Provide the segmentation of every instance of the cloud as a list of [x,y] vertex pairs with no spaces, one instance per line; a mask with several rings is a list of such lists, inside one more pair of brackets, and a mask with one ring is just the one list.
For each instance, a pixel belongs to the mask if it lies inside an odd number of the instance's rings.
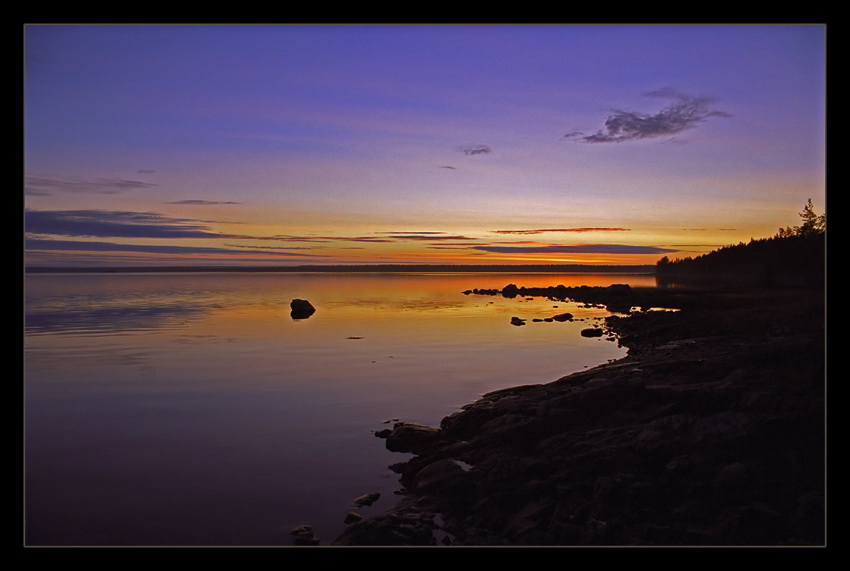
[[576,245],[521,246],[473,246],[472,249],[495,253],[530,254],[540,253],[545,254],[584,253],[629,254],[653,254],[673,252],[677,250],[651,246],[642,246],[615,244],[580,244]]
[[386,235],[393,240],[435,241],[456,240],[476,240],[476,238],[460,235],[449,235],[442,231],[383,231],[376,234]]
[[58,179],[43,177],[28,176],[25,181],[25,194],[32,196],[48,196],[57,192],[85,194],[104,194],[108,195],[117,194],[130,190],[146,189],[157,185],[136,180],[116,178],[97,178],[89,180],[69,179]]
[[166,245],[119,244],[108,242],[95,242],[64,240],[53,240],[33,238],[26,238],[25,243],[26,250],[31,252],[40,251],[67,251],[124,252],[164,254],[207,255],[211,254],[222,255],[237,255],[259,253],[266,255],[277,255],[289,257],[323,257],[319,255],[282,251],[276,252],[263,249],[246,249],[234,250],[227,248]]
[[397,240],[431,241],[456,240],[475,240],[475,238],[459,235],[445,235],[438,233],[432,233],[410,234],[404,233],[406,234],[396,234],[388,236]]
[[335,241],[352,242],[386,243],[395,242],[396,240],[392,238],[383,238],[367,236],[307,236],[285,235],[262,236],[229,234],[215,235],[215,237],[234,239],[241,239],[265,241],[296,242],[322,243]]
[[221,237],[221,235],[210,231],[196,221],[168,217],[156,213],[95,210],[47,211],[27,210],[25,214],[25,229],[28,234],[60,235],[78,237],[167,238],[206,238]]
[[614,110],[605,122],[605,128],[589,136],[577,131],[566,134],[564,138],[570,138],[589,143],[603,143],[620,142],[674,135],[691,128],[711,117],[729,117],[728,113],[713,109],[714,98],[683,94],[671,88],[663,88],[644,95],[652,97],[672,99],[672,103],[656,113],[652,114],[623,110]]
[[572,228],[535,229],[523,230],[498,230],[492,231],[493,233],[504,234],[531,235],[545,233],[572,233],[597,232],[631,231],[632,229],[615,227],[576,227]]
[[458,147],[458,152],[461,152],[467,156],[471,156],[485,154],[489,154],[493,152],[491,148],[487,145],[479,144],[470,145],[463,147]]
[[240,202],[232,201],[214,201],[195,199],[186,199],[188,200],[171,201],[167,204],[188,205],[232,205],[241,204]]

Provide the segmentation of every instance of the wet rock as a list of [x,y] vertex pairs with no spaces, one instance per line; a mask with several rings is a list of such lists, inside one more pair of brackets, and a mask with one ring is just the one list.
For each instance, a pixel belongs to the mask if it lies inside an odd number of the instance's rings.
[[520,289],[514,284],[509,284],[503,288],[501,292],[504,297],[509,298],[513,298],[520,294]]
[[437,528],[434,522],[434,514],[417,510],[401,510],[350,524],[342,535],[334,541],[333,546],[431,546],[438,545],[434,535]]
[[364,494],[354,499],[353,504],[359,507],[366,506],[370,506],[377,501],[380,497],[380,493],[374,492],[376,493],[370,493]]
[[[379,434],[415,456],[390,468],[400,475],[404,508],[351,524],[335,545],[434,545],[448,541],[457,546],[580,545],[615,546],[711,546],[730,545],[777,546],[823,545],[825,540],[824,339],[822,298],[807,292],[739,295],[684,293],[690,306],[678,313],[635,313],[606,320],[606,328],[593,328],[594,336],[613,329],[630,352],[627,357],[544,384],[519,386],[493,391],[442,420],[439,430],[401,422]],[[589,300],[607,300],[608,288],[575,288]],[[683,292],[673,291],[670,299],[653,299],[652,307],[671,307]],[[797,305],[810,308],[793,316],[786,312]]]
[[580,332],[581,336],[590,338],[595,337],[599,337],[603,336],[604,332],[601,328],[587,328]]
[[295,545],[319,545],[320,541],[318,537],[315,535],[313,527],[311,525],[305,524],[292,529],[290,532],[291,535],[295,536],[294,541]]
[[293,299],[290,304],[291,312],[290,314],[293,319],[304,319],[308,318],[315,313],[316,309],[309,301],[302,299]]
[[517,326],[521,326],[526,324],[526,320],[523,319],[518,317],[512,317],[510,323],[513,325]]
[[396,452],[405,452],[420,453],[438,444],[441,439],[441,434],[440,429],[436,428],[414,423],[402,422],[397,422],[391,430],[386,430],[376,433],[376,436],[386,439],[386,448],[391,451]]

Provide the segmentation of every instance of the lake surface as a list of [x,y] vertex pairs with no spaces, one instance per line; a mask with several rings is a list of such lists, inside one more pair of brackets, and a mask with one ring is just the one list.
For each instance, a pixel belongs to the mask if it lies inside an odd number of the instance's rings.
[[[289,529],[311,523],[325,546],[341,533],[354,497],[378,491],[382,498],[371,507],[355,510],[365,516],[386,511],[397,501],[398,478],[387,467],[410,456],[388,452],[374,434],[394,418],[433,425],[489,391],[524,384],[544,383],[626,354],[611,340],[581,337],[579,331],[609,314],[605,310],[536,298],[532,300],[462,294],[466,289],[559,285],[655,285],[654,276],[598,274],[175,273],[171,274],[65,274],[26,276],[25,389],[25,530],[27,545],[152,546],[258,546],[293,545]],[[318,310],[310,319],[293,320],[288,313],[292,298],[307,298]],[[531,322],[563,312],[574,313],[575,322]],[[512,315],[530,320],[524,327],[510,325]]]

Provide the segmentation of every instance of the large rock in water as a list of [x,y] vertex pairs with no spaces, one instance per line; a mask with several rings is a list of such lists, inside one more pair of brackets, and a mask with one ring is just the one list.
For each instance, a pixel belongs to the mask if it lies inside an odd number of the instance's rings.
[[376,433],[377,437],[386,439],[386,448],[393,452],[410,452],[416,454],[422,453],[441,443],[441,433],[439,429],[415,423],[405,422],[396,422],[392,428]]
[[305,319],[311,316],[316,311],[312,304],[309,301],[301,299],[293,299],[290,304],[291,310],[291,317],[294,319]]

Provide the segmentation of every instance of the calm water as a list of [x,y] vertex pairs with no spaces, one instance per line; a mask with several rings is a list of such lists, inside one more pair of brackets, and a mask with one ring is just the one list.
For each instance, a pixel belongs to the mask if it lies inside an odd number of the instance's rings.
[[[625,354],[611,340],[582,338],[578,331],[608,314],[604,310],[548,301],[465,295],[462,290],[485,287],[612,284],[656,285],[652,276],[493,274],[209,274],[31,275],[26,278],[25,385],[26,537],[27,545],[292,545],[291,527],[309,522],[326,545],[341,532],[353,499],[366,492],[383,494],[374,507],[357,510],[364,515],[386,511],[396,501],[397,477],[386,467],[409,456],[389,453],[373,434],[393,418],[432,425],[488,391],[521,384],[542,383]],[[289,318],[289,300],[298,297],[310,300],[318,311],[306,321]],[[567,311],[577,316],[574,323],[531,323],[531,319]],[[523,327],[509,325],[513,315],[530,319]]]

